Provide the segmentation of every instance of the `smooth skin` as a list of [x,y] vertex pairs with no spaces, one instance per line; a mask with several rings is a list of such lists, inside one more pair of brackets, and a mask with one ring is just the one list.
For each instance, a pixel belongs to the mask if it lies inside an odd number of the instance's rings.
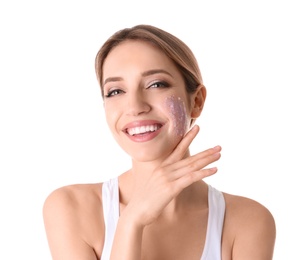
[[[199,260],[204,249],[208,215],[208,187],[203,179],[216,173],[218,169],[209,165],[217,162],[221,156],[221,147],[217,146],[192,155],[188,152],[190,145],[199,132],[199,126],[191,124],[201,114],[205,101],[206,91],[204,86],[199,86],[196,92],[190,95],[186,92],[182,76],[171,60],[155,47],[145,42],[128,40],[115,47],[108,56],[103,67],[104,82],[104,105],[107,122],[117,143],[131,156],[132,168],[119,176],[120,216],[111,253],[111,260],[131,260],[144,259],[167,260],[172,259],[181,260]],[[100,259],[103,250],[105,230],[101,196],[103,183],[95,184],[79,184],[62,187],[52,192],[45,201],[43,212],[47,236],[53,260],[93,260]],[[273,216],[262,204],[250,199],[224,193],[226,208],[222,239],[222,260],[272,260],[276,232]],[[164,102],[169,96],[179,98],[186,105],[186,119],[189,126],[183,138],[173,134],[176,123]],[[132,140],[126,132],[126,126],[141,124],[146,120],[160,123],[161,127],[157,136],[144,142]]]

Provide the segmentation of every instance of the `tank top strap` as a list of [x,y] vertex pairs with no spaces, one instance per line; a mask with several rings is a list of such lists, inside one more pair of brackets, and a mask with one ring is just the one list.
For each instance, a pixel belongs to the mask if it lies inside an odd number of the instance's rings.
[[201,259],[202,260],[210,260],[212,259],[217,260],[221,260],[221,242],[223,227],[224,218],[225,210],[225,202],[224,198],[223,193],[209,185],[208,186],[208,201],[209,211],[206,236],[206,240],[203,253]]
[[118,177],[109,180],[103,183],[102,190],[102,199],[103,211],[105,226],[105,236],[104,247],[102,253],[101,260],[109,260],[110,258],[111,250],[116,229],[117,224],[119,217],[119,198]]

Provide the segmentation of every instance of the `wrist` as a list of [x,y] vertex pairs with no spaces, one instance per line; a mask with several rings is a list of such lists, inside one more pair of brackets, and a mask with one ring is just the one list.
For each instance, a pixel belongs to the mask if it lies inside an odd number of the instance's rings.
[[122,213],[119,218],[118,223],[118,227],[119,225],[123,227],[125,227],[123,228],[130,231],[134,230],[135,231],[142,232],[145,226],[145,224],[141,221],[141,217],[137,216],[133,211],[134,210],[129,210],[128,206],[127,206]]

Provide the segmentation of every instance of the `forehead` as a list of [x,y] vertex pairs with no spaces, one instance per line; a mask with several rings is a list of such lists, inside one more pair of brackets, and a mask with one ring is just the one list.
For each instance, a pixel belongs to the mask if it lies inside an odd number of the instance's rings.
[[113,73],[117,73],[124,69],[139,69],[143,71],[154,69],[164,69],[172,73],[176,74],[180,74],[178,70],[172,60],[162,51],[156,46],[148,42],[143,41],[139,40],[127,40],[112,49],[104,61],[103,70],[104,79],[109,76],[114,76]]

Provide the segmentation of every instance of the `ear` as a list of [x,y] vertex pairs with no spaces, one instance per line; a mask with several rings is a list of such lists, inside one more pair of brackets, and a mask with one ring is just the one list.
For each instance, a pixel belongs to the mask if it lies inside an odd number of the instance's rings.
[[192,121],[200,116],[202,112],[204,105],[206,97],[206,89],[204,85],[199,85],[196,91],[192,96],[192,99],[191,116],[193,120]]

